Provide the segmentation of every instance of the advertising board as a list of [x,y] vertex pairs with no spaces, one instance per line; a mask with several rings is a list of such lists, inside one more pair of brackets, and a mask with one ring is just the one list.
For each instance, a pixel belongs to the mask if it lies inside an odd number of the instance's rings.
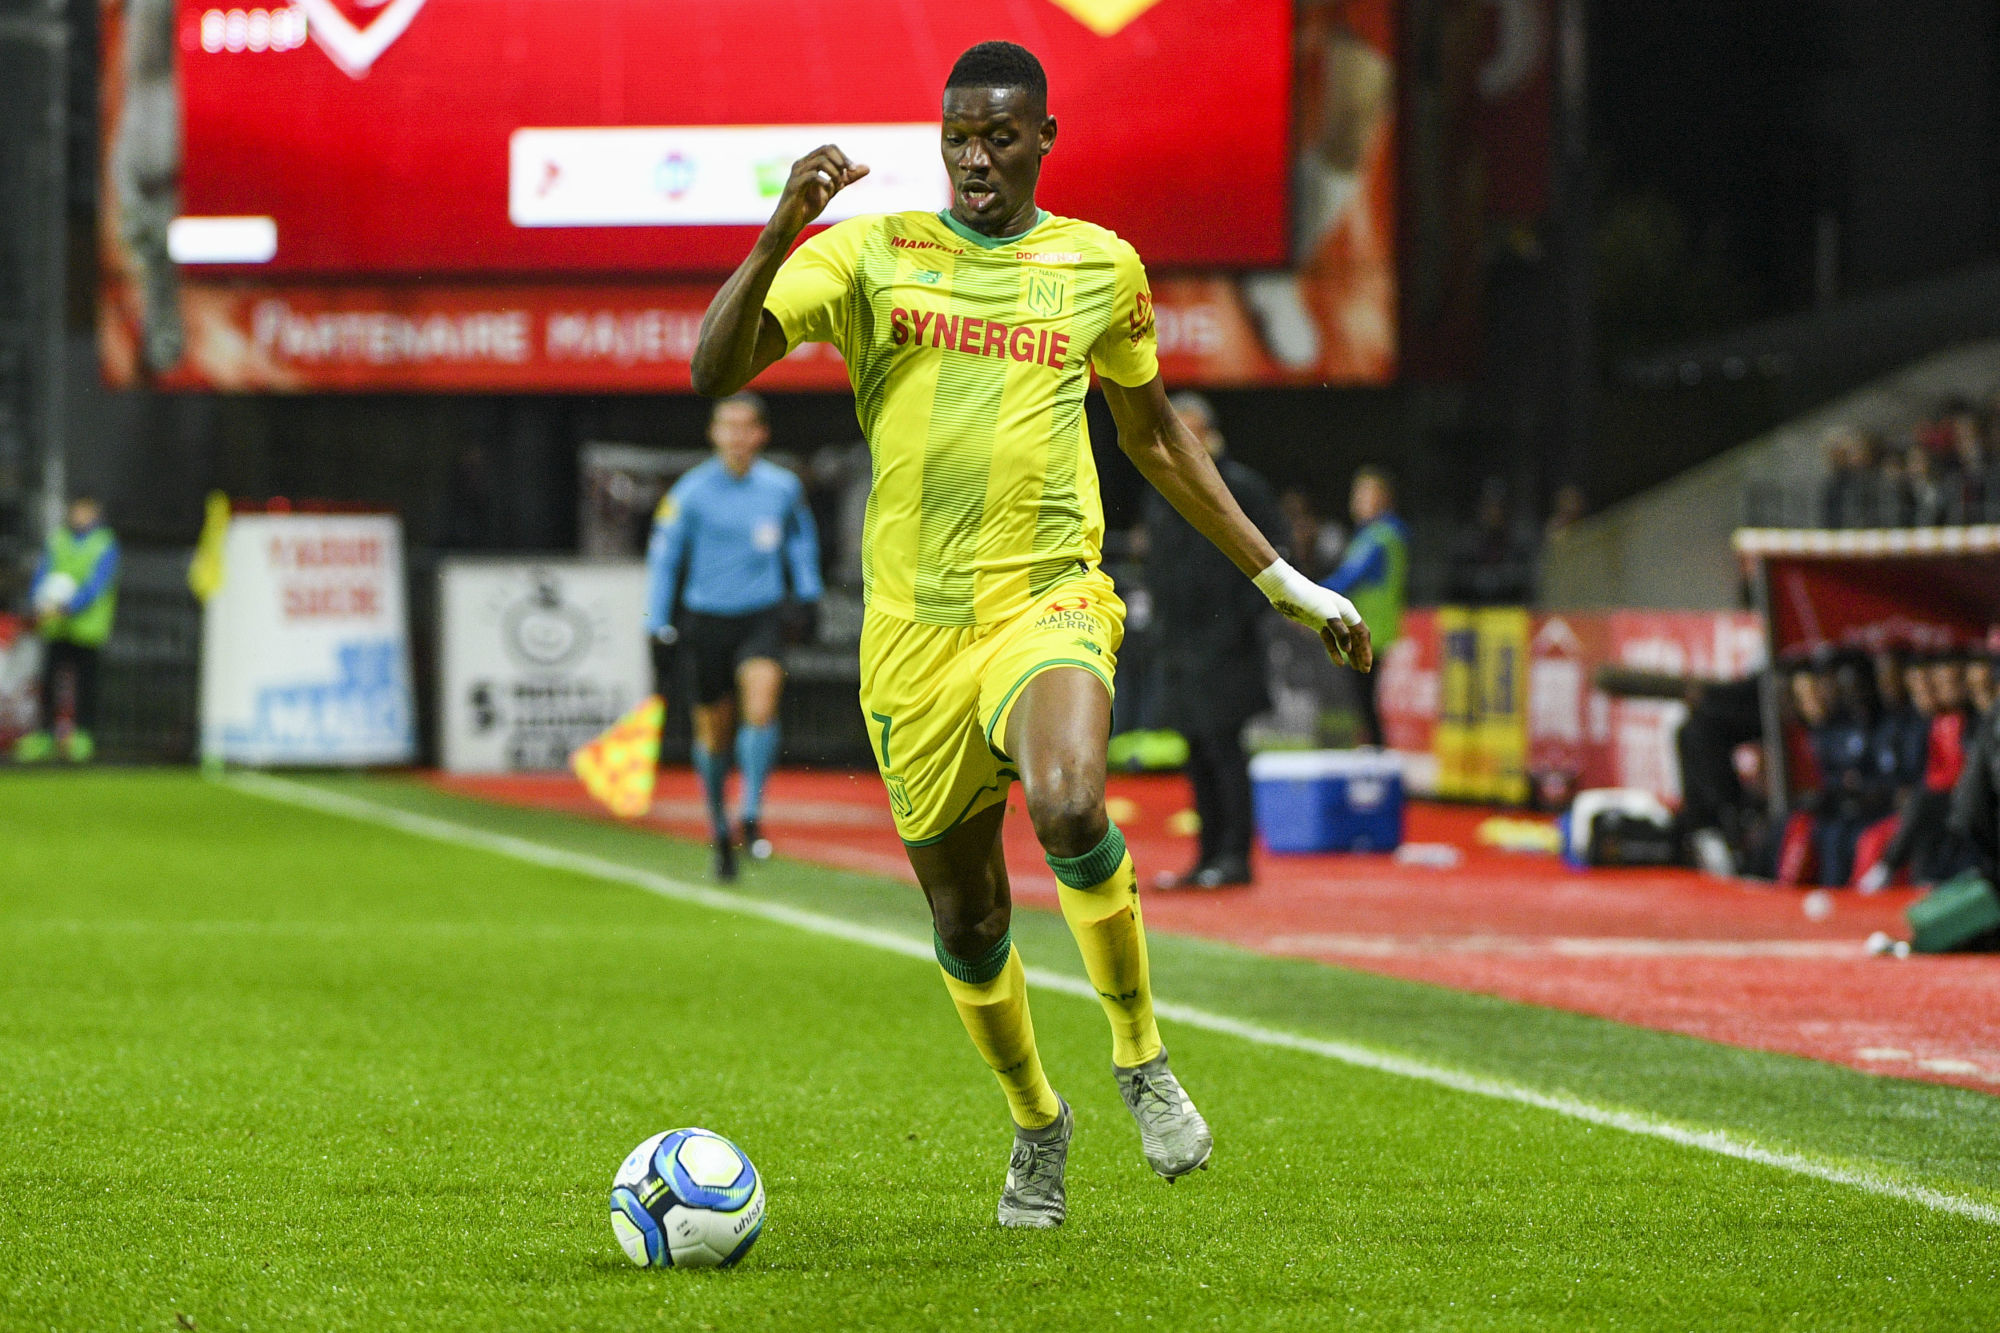
[[[695,330],[720,280],[747,252],[797,155],[835,141],[872,168],[823,217],[950,204],[937,131],[941,85],[963,47],[996,36],[1028,44],[1046,65],[1059,132],[1037,193],[1046,208],[1108,226],[1137,247],[1153,276],[1164,373],[1177,384],[1381,383],[1396,372],[1394,7],[1385,0],[1020,0],[1000,11],[921,0],[889,7],[858,0],[284,0],[244,7],[190,0],[101,0],[103,160],[99,333],[102,368],[111,384],[243,391],[686,392]],[[774,366],[759,388],[843,390],[841,358],[818,347]]]
[[408,763],[415,757],[414,719],[400,519],[386,515],[318,514],[252,514],[233,517],[224,542],[224,582],[204,606],[201,684],[201,751],[204,758],[246,765],[360,766]]
[[440,571],[441,645],[439,710],[443,766],[454,773],[550,772],[566,768],[572,752],[601,733],[652,690],[652,670],[642,624],[646,577],[641,563],[598,564],[575,561],[448,561]]

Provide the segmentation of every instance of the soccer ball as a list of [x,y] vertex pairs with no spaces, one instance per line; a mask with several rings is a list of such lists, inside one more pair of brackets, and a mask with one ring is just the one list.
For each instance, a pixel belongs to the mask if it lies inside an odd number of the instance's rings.
[[610,1221],[620,1244],[631,1261],[639,1266],[692,1268],[733,1266],[749,1251],[761,1232],[765,1210],[765,1192],[756,1168],[734,1143],[701,1128],[686,1128],[654,1135],[636,1147],[617,1170],[610,1197]]
[[61,612],[76,595],[79,589],[77,582],[72,576],[58,571],[47,574],[35,587],[33,599],[36,612],[43,614],[53,614]]

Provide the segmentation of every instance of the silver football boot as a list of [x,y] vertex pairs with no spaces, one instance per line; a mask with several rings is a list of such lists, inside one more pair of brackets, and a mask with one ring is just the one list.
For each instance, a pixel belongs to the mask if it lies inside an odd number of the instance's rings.
[[1017,1126],[1005,1186],[996,1212],[999,1224],[1006,1227],[1053,1228],[1063,1223],[1066,1207],[1064,1176],[1074,1121],[1070,1106],[1059,1097],[1061,1108],[1057,1121],[1040,1130],[1026,1130]]
[[1114,1066],[1114,1074],[1121,1094],[1140,1129],[1143,1151],[1151,1168],[1170,1183],[1193,1170],[1207,1168],[1214,1144],[1210,1129],[1169,1068],[1166,1050],[1143,1065],[1130,1069]]

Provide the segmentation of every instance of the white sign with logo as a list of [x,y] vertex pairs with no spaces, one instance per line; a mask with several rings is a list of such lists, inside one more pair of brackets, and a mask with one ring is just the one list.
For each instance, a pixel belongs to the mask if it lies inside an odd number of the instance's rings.
[[838,143],[850,157],[869,166],[869,175],[837,193],[817,220],[825,224],[870,213],[940,209],[950,204],[950,186],[939,155],[937,123],[715,126],[526,127],[514,130],[509,141],[509,217],[516,227],[672,225],[762,225],[771,214],[796,160],[823,144]]
[[652,691],[650,655],[642,626],[647,573],[641,563],[453,561],[441,569],[440,711],[443,767],[452,772],[479,773],[550,771],[566,768],[570,753],[605,730]]
[[400,519],[392,516],[269,514],[235,517],[227,530],[223,585],[204,607],[201,712],[202,755],[247,765],[369,765],[409,763],[414,757],[414,724]]

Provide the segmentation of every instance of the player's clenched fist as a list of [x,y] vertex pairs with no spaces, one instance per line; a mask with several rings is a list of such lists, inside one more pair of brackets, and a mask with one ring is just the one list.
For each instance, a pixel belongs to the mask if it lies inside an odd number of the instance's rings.
[[823,145],[795,162],[769,224],[773,229],[794,236],[817,218],[837,192],[868,174],[868,166],[851,162],[836,145]]

